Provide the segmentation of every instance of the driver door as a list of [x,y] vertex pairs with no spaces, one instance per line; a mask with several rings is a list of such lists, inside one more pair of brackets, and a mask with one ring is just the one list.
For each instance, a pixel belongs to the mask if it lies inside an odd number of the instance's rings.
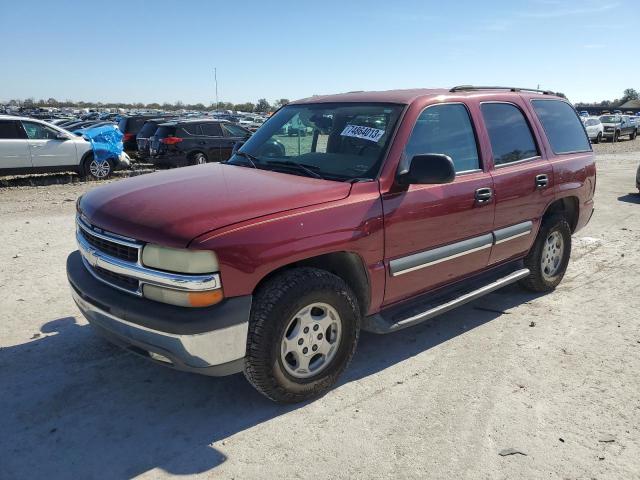
[[27,135],[32,164],[34,168],[60,166],[78,166],[76,147],[74,142],[69,139],[59,139],[58,136],[60,132],[43,124],[29,121],[21,121]]
[[385,262],[388,269],[384,304],[390,304],[462,278],[485,268],[488,264],[493,242],[492,230],[494,221],[495,203],[493,196],[493,181],[486,165],[481,160],[472,120],[467,105],[460,103],[430,105],[419,115],[404,153],[408,157],[428,153],[445,154],[452,158],[457,175],[452,183],[431,185],[410,185],[406,191],[384,193],[383,200],[385,231]]

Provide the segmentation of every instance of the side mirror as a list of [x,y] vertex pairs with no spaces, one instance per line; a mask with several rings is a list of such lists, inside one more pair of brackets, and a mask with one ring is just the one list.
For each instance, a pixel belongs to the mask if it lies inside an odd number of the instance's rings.
[[440,184],[451,183],[455,178],[455,170],[453,161],[449,156],[442,154],[423,154],[421,155],[415,155],[410,161],[408,166],[398,172],[397,179],[401,185],[420,184]]

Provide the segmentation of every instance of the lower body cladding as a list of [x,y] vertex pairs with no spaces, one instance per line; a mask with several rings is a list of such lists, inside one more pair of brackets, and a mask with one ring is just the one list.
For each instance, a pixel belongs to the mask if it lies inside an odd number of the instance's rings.
[[252,296],[230,298],[213,307],[197,308],[177,307],[130,295],[116,290],[95,279],[86,269],[78,252],[74,252],[67,259],[67,273],[74,300],[85,317],[94,328],[111,342],[163,365],[186,371],[215,376],[221,376],[241,372],[244,366],[249,316]]

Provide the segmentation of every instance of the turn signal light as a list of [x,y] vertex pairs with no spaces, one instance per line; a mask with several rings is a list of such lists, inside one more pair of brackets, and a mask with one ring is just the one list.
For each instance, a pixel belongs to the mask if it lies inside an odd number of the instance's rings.
[[218,303],[223,300],[224,296],[221,288],[215,290],[199,292],[193,292],[188,294],[188,301],[192,307],[201,307],[210,306]]

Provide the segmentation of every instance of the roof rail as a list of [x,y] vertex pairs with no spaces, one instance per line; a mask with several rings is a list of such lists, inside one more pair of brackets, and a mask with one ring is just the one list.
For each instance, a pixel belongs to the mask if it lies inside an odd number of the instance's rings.
[[453,87],[448,91],[453,92],[465,91],[486,90],[507,90],[513,92],[518,92],[522,91],[529,92],[535,92],[547,95],[554,95],[556,93],[548,90],[544,90],[529,88],[512,87],[496,86],[485,86],[463,85]]

